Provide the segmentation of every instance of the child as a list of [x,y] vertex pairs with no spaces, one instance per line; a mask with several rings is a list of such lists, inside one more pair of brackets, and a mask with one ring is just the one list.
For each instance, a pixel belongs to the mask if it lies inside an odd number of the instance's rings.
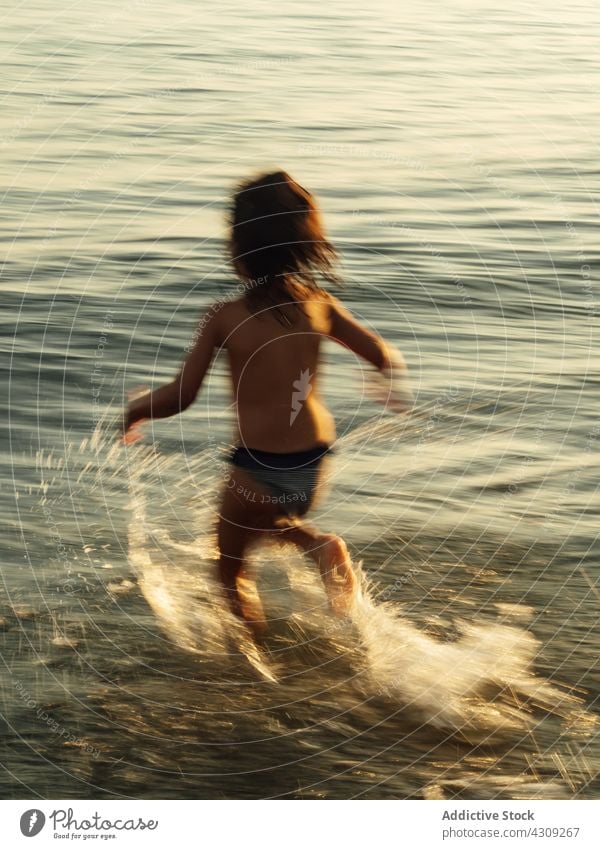
[[384,376],[400,378],[400,389],[395,400],[397,412],[408,409],[411,396],[404,379],[406,370],[402,356],[361,325],[335,299],[317,285],[316,272],[333,281],[335,251],[326,238],[314,197],[284,172],[274,172],[243,183],[234,195],[230,225],[229,251],[235,271],[244,284],[244,294],[236,300],[214,304],[201,319],[193,348],[172,382],[133,401],[125,414],[124,439],[127,444],[139,438],[138,425],[146,419],[167,417],[182,412],[193,403],[216,351],[226,350],[237,417],[237,446],[231,455],[218,520],[219,576],[231,609],[256,632],[265,624],[255,586],[246,571],[246,557],[251,546],[269,533],[296,545],[317,564],[333,611],[340,616],[349,611],[358,587],[345,542],[334,534],[322,533],[301,520],[314,503],[323,478],[325,462],[335,440],[334,422],[317,391],[322,339],[331,338],[375,366]]

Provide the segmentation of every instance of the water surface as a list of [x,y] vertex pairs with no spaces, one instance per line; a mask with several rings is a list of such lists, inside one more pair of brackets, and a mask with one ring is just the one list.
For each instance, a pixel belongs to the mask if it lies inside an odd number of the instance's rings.
[[[598,603],[598,323],[597,166],[600,10],[592,2],[535,6],[422,2],[410,11],[390,3],[211,3],[79,3],[63,8],[36,1],[7,9],[2,24],[1,227],[7,368],[2,378],[10,409],[2,430],[2,711],[0,795],[9,797],[310,798],[547,798],[597,795]],[[224,252],[226,206],[234,182],[256,170],[283,166],[319,196],[346,282],[338,294],[356,314],[403,349],[413,377],[418,406],[410,420],[392,421],[368,396],[372,373],[339,348],[327,347],[325,394],[338,422],[340,438],[329,495],[314,520],[344,536],[367,584],[352,621],[341,626],[329,616],[317,579],[291,552],[262,551],[257,568],[271,626],[264,650],[280,684],[266,683],[236,649],[214,592],[212,519],[232,424],[224,360],[217,360],[198,403],[181,418],[154,423],[144,448],[116,449],[109,426],[123,395],[138,384],[156,384],[173,375],[203,309],[235,286]]]

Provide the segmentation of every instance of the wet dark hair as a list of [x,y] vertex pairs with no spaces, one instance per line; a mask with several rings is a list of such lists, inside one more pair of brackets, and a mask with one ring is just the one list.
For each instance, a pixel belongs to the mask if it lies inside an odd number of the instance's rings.
[[229,255],[236,273],[247,284],[246,297],[249,302],[269,301],[285,295],[295,301],[310,296],[311,291],[323,292],[318,283],[318,274],[331,282],[337,282],[335,271],[336,251],[326,237],[318,208],[313,195],[301,186],[285,171],[276,171],[242,182],[234,192],[230,214]]

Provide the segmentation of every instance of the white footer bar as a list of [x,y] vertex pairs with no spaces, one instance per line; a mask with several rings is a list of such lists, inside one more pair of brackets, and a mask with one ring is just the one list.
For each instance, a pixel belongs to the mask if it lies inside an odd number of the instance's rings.
[[419,845],[426,847],[462,847],[505,846],[514,849],[541,847],[596,849],[599,845],[600,801],[500,801],[480,802],[410,801],[186,801],[170,800],[148,801],[69,801],[12,800],[0,802],[0,831],[3,847],[39,847],[72,845],[130,847],[190,847],[231,848],[238,840],[244,849],[317,849],[331,845],[345,849],[373,849],[385,843],[389,849]]

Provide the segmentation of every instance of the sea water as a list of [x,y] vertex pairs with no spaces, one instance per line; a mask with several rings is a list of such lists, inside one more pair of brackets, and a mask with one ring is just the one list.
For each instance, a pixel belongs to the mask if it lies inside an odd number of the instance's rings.
[[[598,601],[597,377],[598,277],[596,174],[599,9],[591,3],[523,8],[522,4],[419,3],[407,10],[390,3],[257,3],[80,3],[63,9],[39,0],[4,12],[2,37],[6,52],[0,137],[6,366],[2,379],[10,410],[2,425],[2,717],[1,796],[111,797],[548,798],[597,795]],[[328,495],[313,516],[318,526],[344,536],[361,577],[361,594],[348,620],[333,619],[317,575],[294,550],[267,546],[253,553],[253,563],[270,626],[258,656],[247,653],[215,590],[214,517],[234,421],[224,359],[216,359],[197,403],[181,417],[152,423],[144,444],[124,450],[111,429],[124,396],[138,385],[156,385],[174,375],[203,309],[235,291],[224,245],[228,199],[236,181],[257,170],[282,166],[318,195],[346,284],[335,292],[356,315],[403,350],[412,376],[416,410],[402,421],[384,412],[370,396],[371,371],[340,348],[326,344],[322,387],[339,432]]]

